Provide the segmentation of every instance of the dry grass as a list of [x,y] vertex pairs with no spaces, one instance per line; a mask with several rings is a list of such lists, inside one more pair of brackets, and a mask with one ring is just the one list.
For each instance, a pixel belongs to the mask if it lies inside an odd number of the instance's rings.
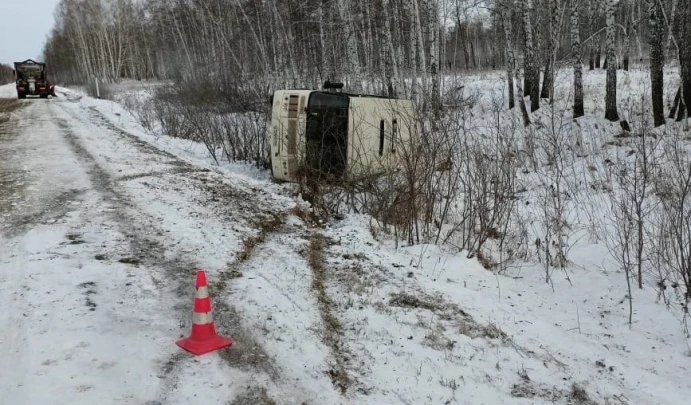
[[294,215],[302,220],[306,225],[313,227],[319,226],[321,222],[315,213],[304,209],[298,206],[296,206],[289,211],[290,214]]
[[14,111],[22,107],[23,103],[18,100],[12,99],[6,99],[0,98],[0,113],[9,113]]
[[[481,338],[498,341],[506,344],[510,343],[510,338],[495,323],[482,324],[478,323],[473,317],[458,306],[452,303],[446,302],[440,297],[433,297],[422,294],[415,295],[407,293],[393,293],[388,305],[395,307],[418,309],[427,310],[436,314],[439,320],[447,322],[451,325],[460,333],[471,338]],[[432,336],[427,338],[433,343],[444,340],[440,338]],[[433,334],[434,330],[429,332]]]
[[390,305],[400,307],[415,308],[419,308],[426,309],[430,311],[435,312],[442,310],[442,304],[431,299],[426,297],[420,298],[411,294],[403,293],[396,293],[391,295]]
[[276,405],[276,403],[268,394],[266,388],[262,387],[248,387],[248,389],[233,400],[229,405]]
[[17,100],[11,99],[0,99],[0,125],[8,121],[11,113],[15,111],[24,106],[24,104]]
[[242,248],[238,253],[233,262],[229,264],[227,270],[221,274],[220,278],[214,287],[219,291],[223,291],[226,287],[229,280],[243,276],[239,269],[240,265],[249,260],[256,248],[265,242],[268,236],[275,232],[285,224],[286,217],[286,213],[272,213],[272,214],[256,219],[254,225],[259,230],[256,235],[245,238],[242,242]]
[[511,386],[511,395],[516,398],[540,398],[551,403],[557,403],[565,401],[568,405],[598,405],[598,403],[592,400],[589,396],[585,388],[577,383],[572,383],[570,390],[564,390],[533,381],[525,374],[519,373],[521,377],[521,381]]
[[574,382],[571,387],[571,390],[568,396],[569,403],[576,405],[597,405],[597,403],[592,400],[589,396],[587,392],[584,387]]
[[285,215],[279,214],[273,214],[267,217],[257,220],[255,226],[259,229],[259,233],[255,236],[247,238],[243,240],[243,249],[237,254],[236,263],[239,264],[248,260],[257,246],[265,242],[268,235],[273,233],[285,223]]

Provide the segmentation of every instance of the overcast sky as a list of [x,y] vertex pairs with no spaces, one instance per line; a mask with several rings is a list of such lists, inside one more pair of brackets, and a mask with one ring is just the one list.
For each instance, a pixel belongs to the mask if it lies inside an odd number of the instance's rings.
[[15,61],[40,58],[46,38],[54,25],[53,12],[59,0],[0,0],[0,62],[9,64]]

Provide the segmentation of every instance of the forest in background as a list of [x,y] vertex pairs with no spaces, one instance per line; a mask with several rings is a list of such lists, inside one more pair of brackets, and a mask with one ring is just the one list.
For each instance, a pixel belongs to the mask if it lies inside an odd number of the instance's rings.
[[[661,65],[679,62],[690,102],[691,6],[680,0],[526,0],[280,0],[259,2],[247,0],[62,0],[55,12],[56,25],[45,46],[45,58],[55,79],[66,84],[81,84],[96,78],[107,83],[123,79],[170,80],[180,84],[195,101],[224,99],[248,108],[277,88],[319,88],[325,80],[344,81],[349,89],[401,96],[419,96],[436,105],[443,101],[443,80],[450,74],[466,70],[507,69],[511,106],[519,93],[530,97],[530,110],[539,108],[541,98],[550,98],[554,68],[574,65],[575,115],[579,116],[579,68],[584,63],[590,70],[609,67],[608,82],[616,82],[616,69],[627,69],[632,61],[652,65],[653,83],[661,83]],[[608,93],[607,118],[616,119],[616,95]],[[653,85],[653,100],[660,93]]]
[[0,84],[4,84],[14,82],[13,67],[10,66],[5,64],[0,64]]

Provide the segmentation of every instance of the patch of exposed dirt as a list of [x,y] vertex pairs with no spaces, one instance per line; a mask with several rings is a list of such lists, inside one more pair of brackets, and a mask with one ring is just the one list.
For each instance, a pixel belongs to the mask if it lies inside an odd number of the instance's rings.
[[[222,333],[232,337],[235,343],[232,349],[221,351],[219,355],[233,367],[250,368],[257,368],[266,372],[273,378],[277,378],[278,374],[273,365],[273,361],[268,355],[263,347],[256,341],[251,332],[244,327],[242,319],[236,308],[228,304],[227,300],[216,300],[215,304],[214,317],[217,329]],[[255,229],[259,229],[257,234],[244,239],[242,243],[242,249],[236,256],[233,262],[228,264],[226,268],[220,275],[217,282],[213,284],[213,289],[222,295],[228,289],[228,285],[231,280],[242,276],[242,264],[249,260],[257,247],[264,243],[270,235],[277,232],[285,223],[285,214],[270,214],[265,217],[259,217],[253,221]]]
[[344,346],[342,339],[344,333],[342,325],[333,312],[334,304],[326,291],[326,280],[327,276],[325,266],[324,250],[328,242],[323,235],[315,232],[310,239],[309,248],[306,254],[306,258],[313,272],[313,278],[312,287],[316,294],[320,313],[324,328],[322,340],[330,349],[335,361],[328,373],[334,386],[340,390],[344,396],[353,383],[353,378],[349,375],[347,364],[352,356]]
[[86,242],[87,241],[83,240],[81,235],[75,233],[71,233],[66,235],[66,237],[68,240],[70,245],[76,245],[85,244]]
[[581,385],[574,382],[569,390],[560,389],[556,387],[543,384],[532,380],[524,372],[519,374],[521,378],[519,382],[512,385],[510,393],[513,398],[523,398],[530,399],[537,398],[552,403],[565,403],[571,405],[600,405],[591,399],[585,388]]
[[538,398],[552,403],[556,403],[565,397],[565,393],[555,387],[550,387],[527,380],[521,380],[521,381],[512,385],[510,395],[515,398],[529,398],[527,399]]
[[141,264],[141,260],[139,258],[131,257],[125,257],[120,259],[117,261],[124,264],[138,265]]
[[247,390],[238,396],[231,402],[228,403],[228,405],[274,405],[278,404],[268,395],[266,388],[262,387],[248,387]]
[[[7,237],[15,237],[24,233],[37,224],[58,221],[66,215],[73,209],[70,203],[78,199],[85,190],[78,190],[72,189],[59,194],[51,199],[48,203],[43,206],[27,206],[23,201],[3,207],[3,197],[0,195],[0,216],[4,216],[4,229],[0,227],[0,229]],[[10,189],[23,194],[23,183],[18,188]],[[15,207],[21,207],[21,215],[16,212]],[[3,186],[1,180],[0,182],[0,190]]]
[[190,168],[187,167],[183,168],[176,168],[168,170],[160,171],[155,171],[144,173],[129,175],[122,176],[115,179],[118,181],[128,181],[141,178],[148,177],[159,177],[167,175],[183,174],[190,173],[207,173],[211,171],[209,169],[199,168]]
[[97,305],[92,299],[92,295],[95,295],[97,293],[96,288],[96,282],[84,282],[78,285],[85,290],[84,294],[86,298],[85,304],[89,309],[91,311],[96,311]]
[[437,301],[436,302],[430,297],[418,297],[418,296],[406,293],[396,293],[392,295],[389,304],[393,306],[401,307],[414,308],[420,308],[428,310],[434,312],[439,311],[442,307],[441,303]]
[[409,293],[393,293],[388,305],[398,307],[418,309],[423,309],[434,313],[441,320],[451,322],[455,327],[458,332],[471,338],[483,338],[491,340],[498,340],[504,343],[510,343],[510,338],[498,326],[492,323],[488,324],[481,324],[474,320],[474,318],[457,305],[447,302],[441,297],[433,297],[420,293],[414,295]]
[[219,351],[219,356],[228,363],[231,367],[238,368],[242,370],[258,370],[266,372],[270,378],[275,379],[279,378],[279,371],[275,368],[273,359],[269,356],[264,348],[254,337],[251,331],[244,326],[244,319],[234,306],[229,305],[223,300],[213,300],[214,320],[218,333],[222,335],[227,336],[234,342],[230,349]]
[[[10,120],[9,111],[13,111],[18,108],[18,104],[6,99],[0,99],[0,157],[0,197],[0,223],[9,223],[13,222],[13,218],[16,214],[16,209],[24,204],[26,200],[25,190],[28,179],[28,173],[12,164],[13,160],[7,157],[16,156],[19,152],[15,141],[19,135],[19,131],[16,120]],[[11,229],[13,225],[10,223],[8,229]]]
[[[12,113],[21,108],[25,106],[25,104],[15,99],[8,99],[0,98],[0,125],[7,123],[10,119]],[[0,135],[0,137],[3,133],[0,126]]]

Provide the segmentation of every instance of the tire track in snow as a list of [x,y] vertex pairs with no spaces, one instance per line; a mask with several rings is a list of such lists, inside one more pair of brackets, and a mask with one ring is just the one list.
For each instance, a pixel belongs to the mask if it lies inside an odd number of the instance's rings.
[[[266,350],[261,355],[260,361],[265,364],[269,360],[270,392],[278,391],[281,403],[304,404],[342,403],[344,399],[339,387],[332,384],[334,356],[327,344],[322,344],[324,331],[317,298],[312,287],[312,272],[306,258],[312,230],[299,218],[290,212],[265,221],[261,232],[245,241],[248,250],[229,266],[216,287],[228,291],[227,299],[222,302],[217,300],[216,308],[230,308],[237,314],[236,306],[246,318],[246,322]],[[229,362],[238,361],[231,350],[221,355]],[[275,402],[238,402],[242,404],[272,404]]]
[[[153,234],[164,234],[153,219],[139,212],[135,216],[128,212],[138,209],[136,204],[124,193],[117,189],[118,180],[114,178],[98,164],[95,158],[80,141],[67,122],[58,118],[58,125],[62,128],[65,138],[71,146],[75,154],[79,156],[86,167],[95,189],[100,193],[105,204],[112,208],[108,211],[113,221],[117,224],[121,233],[126,235],[130,254],[143,264],[154,270],[162,270],[174,284],[172,288],[178,301],[173,305],[178,319],[187,319],[189,315],[189,271],[195,267],[195,262],[182,255],[177,254],[170,258],[166,258],[166,247],[154,239],[147,236]],[[185,353],[176,351],[166,360],[161,361],[159,377],[162,381],[159,399],[161,404],[166,403],[168,396],[178,384],[180,371],[179,366],[189,356]],[[165,283],[153,276],[158,271],[150,272],[154,283],[160,288],[165,288]],[[149,152],[150,148],[142,148],[144,154]],[[183,161],[177,166],[187,166]],[[189,171],[194,171],[193,167],[188,166]],[[173,155],[163,155],[168,157]]]
[[[135,180],[146,176],[158,177],[175,174],[184,176],[199,192],[197,203],[216,213],[232,228],[241,228],[238,232],[255,234],[243,239],[241,250],[219,275],[219,281],[210,284],[214,304],[214,319],[218,332],[229,336],[235,343],[230,349],[219,352],[220,357],[232,368],[237,368],[253,373],[265,374],[268,378],[265,383],[255,382],[233,402],[238,404],[253,403],[273,403],[264,384],[283,386],[278,390],[296,391],[292,386],[300,382],[291,378],[291,372],[279,371],[271,357],[266,354],[266,349],[256,340],[254,331],[248,328],[241,312],[222,298],[231,288],[232,281],[245,262],[251,259],[255,250],[260,250],[267,239],[278,233],[285,222],[286,213],[276,207],[270,194],[263,190],[255,188],[244,189],[226,181],[218,173],[205,169],[199,169],[178,159],[169,153],[160,151],[130,134],[118,129],[96,110],[88,109],[89,116],[98,127],[121,136],[123,140],[130,141],[143,154],[151,153],[166,159],[165,163],[174,167],[168,170],[148,172],[117,177],[110,176],[85,149],[74,134],[69,134],[76,150],[86,157],[93,169],[93,173],[102,189],[122,206],[114,211],[120,214],[119,222],[125,224],[133,222],[123,216],[126,209],[137,208],[123,194],[116,191],[117,182]],[[151,246],[152,251],[157,252],[155,259],[146,265],[158,265],[168,269],[169,276],[177,281],[177,295],[180,299],[179,312],[182,319],[189,319],[189,273],[189,269],[194,268],[190,261],[183,269],[179,268],[186,255],[182,255],[175,261],[164,261],[162,246]],[[168,403],[170,395],[177,387],[182,365],[189,356],[177,352],[162,364],[160,376],[163,380],[158,399],[150,405]],[[130,226],[126,232],[133,235],[133,251],[138,252],[141,239],[147,239]],[[155,226],[149,218],[146,228]],[[75,119],[80,120],[79,115],[71,114]],[[298,391],[310,391],[306,387]],[[281,381],[291,381],[288,385]],[[179,274],[185,274],[181,280]]]
[[319,310],[324,329],[322,341],[330,348],[334,363],[328,373],[334,386],[338,388],[342,395],[346,394],[353,384],[357,383],[348,371],[349,362],[353,360],[353,356],[344,345],[343,338],[344,333],[342,324],[334,313],[334,303],[327,291],[328,276],[326,259],[327,245],[336,243],[326,238],[320,233],[315,232],[310,237],[309,251],[305,254],[313,274],[312,288],[315,292],[319,305]]
[[24,234],[33,225],[50,220],[57,220],[65,216],[71,209],[68,203],[79,197],[83,190],[71,189],[50,197],[42,198],[37,201],[28,201],[26,186],[38,175],[27,170],[23,155],[34,154],[39,151],[31,139],[27,145],[27,135],[24,130],[28,122],[39,124],[47,119],[35,113],[37,106],[31,105],[23,105],[21,121],[15,118],[0,125],[0,156],[4,156],[0,161],[0,217],[4,219],[0,229],[6,237],[13,238]]

